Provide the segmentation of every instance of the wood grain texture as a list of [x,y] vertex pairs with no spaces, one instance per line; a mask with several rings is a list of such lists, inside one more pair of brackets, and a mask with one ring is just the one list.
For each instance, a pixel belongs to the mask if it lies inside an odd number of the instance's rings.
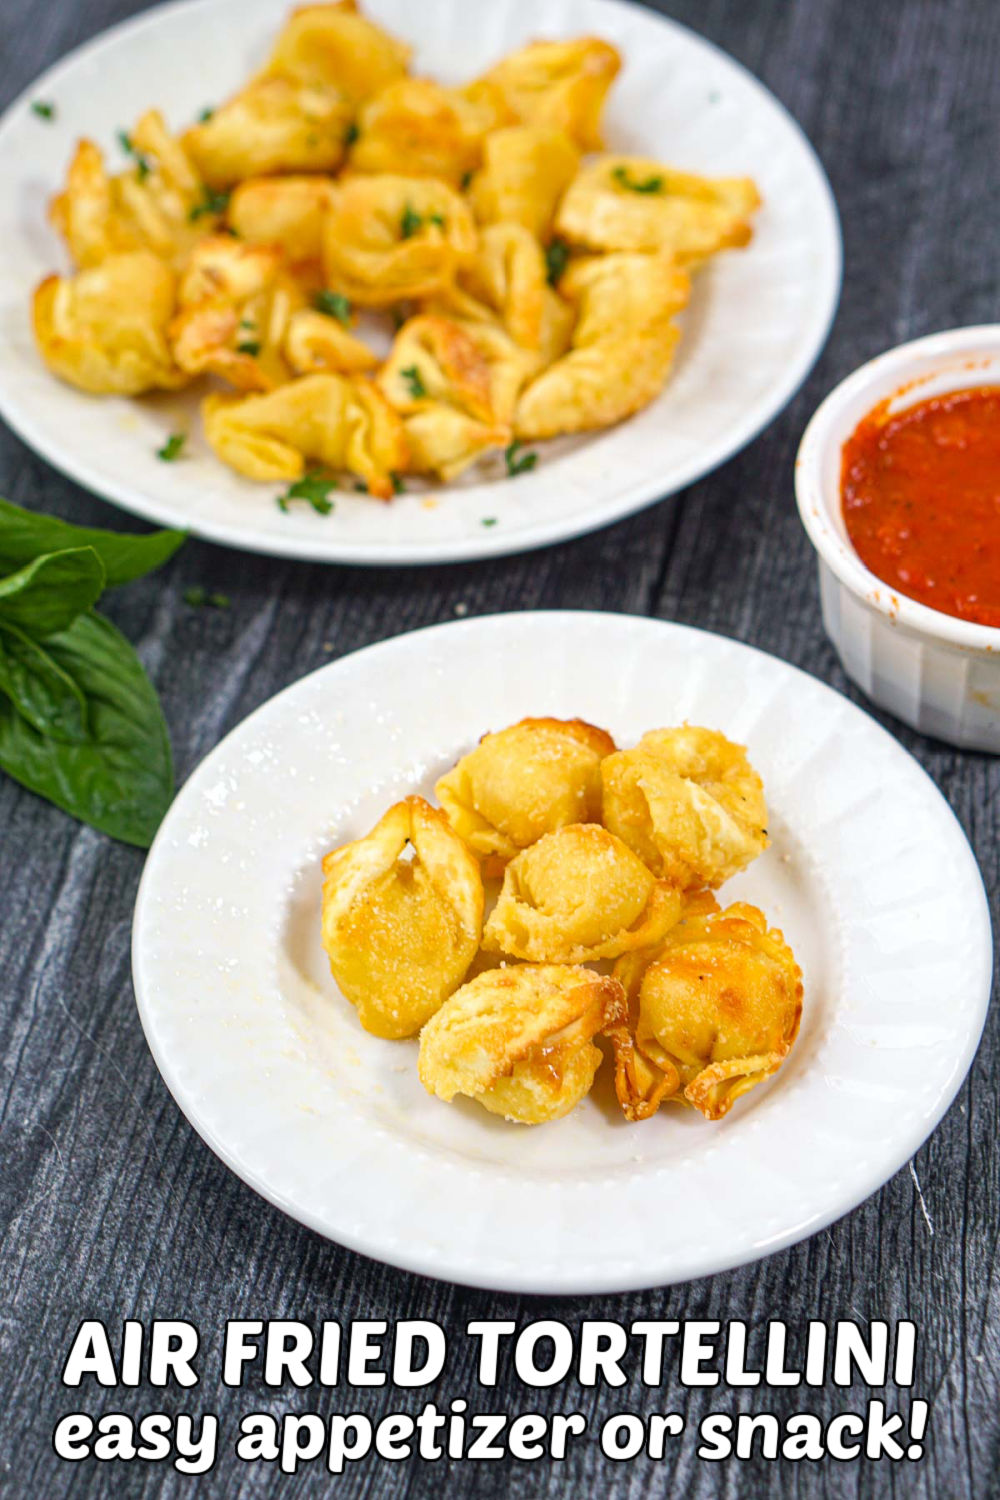
[[[82,1403],[58,1385],[61,1365],[80,1317],[186,1316],[199,1324],[212,1370],[227,1317],[438,1318],[452,1334],[453,1358],[436,1400],[469,1394],[473,1378],[460,1334],[470,1317],[745,1318],[758,1336],[768,1319],[913,1318],[921,1331],[915,1392],[933,1402],[926,1458],[919,1464],[699,1464],[690,1436],[659,1463],[610,1464],[589,1440],[563,1464],[481,1466],[365,1463],[336,1482],[338,1494],[392,1500],[426,1495],[539,1497],[591,1493],[617,1500],[682,1493],[689,1500],[992,1496],[1000,1493],[1000,1284],[997,1263],[1000,1037],[995,1013],[959,1099],[912,1163],[853,1214],[798,1247],[732,1274],[639,1295],[558,1301],[480,1294],[391,1271],[326,1242],[257,1199],[200,1143],[165,1091],[139,1029],[129,978],[129,927],[142,856],[82,828],[6,781],[0,781],[4,913],[0,936],[0,1109],[3,1239],[0,1261],[0,1492],[34,1500],[104,1496],[319,1497],[332,1483],[315,1465],[290,1478],[222,1458],[211,1478],[192,1481],[167,1470],[59,1464],[49,1444],[56,1417]],[[853,694],[821,632],[813,558],[793,511],[792,456],[807,417],[824,391],[860,361],[907,336],[997,317],[996,121],[1000,112],[1000,9],[990,0],[755,0],[672,0],[663,7],[733,53],[782,98],[818,146],[840,203],[847,249],[844,300],[829,345],[803,391],[751,448],[684,494],[599,534],[520,559],[420,571],[326,568],[262,559],[191,541],[163,574],[119,592],[109,611],[136,643],[163,696],[181,778],[248,712],[299,675],[355,647],[458,614],[536,607],[594,607],[682,620],[753,642]],[[834,1412],[860,1403],[861,1392],[713,1391],[643,1387],[634,1368],[628,1389],[521,1392],[506,1368],[487,1409],[584,1410],[595,1425],[612,1411],[682,1411],[692,1424],[708,1409]],[[72,45],[139,8],[130,0],[3,0],[0,22],[0,104]],[[87,1401],[93,1410],[217,1410],[227,1434],[247,1409],[418,1409],[422,1393],[228,1391],[211,1375],[191,1398],[146,1390]],[[888,724],[935,777],[974,843],[995,903],[1000,845],[1000,768],[995,760],[950,750]],[[82,522],[132,524],[51,471],[8,432],[0,429],[0,493]],[[219,613],[185,607],[182,590],[194,582],[229,593],[232,609]],[[651,1217],[685,1212],[670,1201],[650,1204]]]

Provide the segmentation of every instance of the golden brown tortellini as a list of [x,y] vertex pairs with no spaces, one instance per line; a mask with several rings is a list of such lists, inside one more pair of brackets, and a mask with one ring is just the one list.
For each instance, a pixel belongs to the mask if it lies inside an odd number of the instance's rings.
[[286,274],[282,254],[276,249],[219,235],[206,238],[193,250],[179,283],[179,311],[170,326],[171,343],[178,366],[192,374],[209,371],[245,391],[267,391],[287,381],[290,372],[282,350],[291,314],[305,303],[298,285]]
[[557,232],[575,245],[598,251],[666,251],[680,262],[696,264],[723,249],[745,245],[752,236],[750,218],[761,202],[754,183],[748,178],[710,179],[679,171],[647,158],[607,155],[583,168],[561,199],[555,222]]
[[506,222],[519,224],[541,240],[548,237],[559,200],[578,170],[580,152],[563,130],[535,126],[512,126],[490,134],[483,145],[483,166],[473,179],[468,192],[477,218],[481,224]]
[[175,303],[175,276],[168,265],[150,252],[141,250],[112,256],[69,277],[48,276],[34,293],[33,322],[37,344],[49,368],[63,380],[89,393],[133,395],[156,389],[172,389],[182,386],[188,378],[174,361],[166,334]]
[[193,245],[218,222],[218,215],[193,162],[181,144],[170,135],[158,110],[146,111],[127,138],[133,158],[125,171],[112,176],[107,171],[102,153],[92,141],[82,139],[70,164],[65,190],[52,200],[50,215],[78,267],[95,266],[109,256],[144,248],[179,266]]
[[334,86],[354,105],[379,92],[406,72],[411,49],[362,15],[353,0],[334,0],[330,3],[301,6],[294,11],[279,36],[265,72],[323,86]]
[[611,1031],[616,1057],[616,1090],[625,1115],[631,1120],[648,1119],[665,1099],[694,1105],[707,1119],[720,1120],[738,1098],[778,1070],[788,1054],[800,1027],[803,991],[801,971],[780,930],[769,929],[762,911],[740,902],[720,912],[712,901],[700,896],[654,954],[627,955],[614,968],[629,997],[630,1023]]
[[376,355],[338,319],[311,308],[302,308],[292,312],[285,330],[282,345],[284,357],[295,372],[302,374],[324,371],[359,373],[373,370],[378,362]]
[[452,320],[424,314],[408,321],[399,331],[390,354],[378,375],[378,384],[393,407],[404,417],[412,469],[451,479],[488,449],[505,446],[511,439],[510,420],[517,394],[535,365],[533,359],[507,339],[501,330],[471,323],[463,326]]
[[581,823],[564,826],[519,853],[506,867],[500,895],[484,929],[483,946],[486,951],[503,953],[537,962],[579,962],[612,957],[657,944],[681,916],[682,898],[678,888],[658,880],[625,844],[597,823]]
[[457,192],[439,179],[386,175],[350,177],[337,185],[324,221],[323,262],[327,284],[361,305],[383,306],[432,294],[450,282],[458,268],[472,258],[477,246],[477,232],[468,206]]
[[567,41],[536,41],[508,55],[467,90],[473,98],[481,87],[498,89],[516,120],[524,124],[561,130],[582,150],[591,151],[601,148],[600,118],[605,97],[622,64],[617,48],[599,38],[585,37]]
[[308,461],[335,471],[346,470],[363,479],[371,495],[388,500],[394,492],[393,476],[407,468],[408,446],[400,418],[374,384],[363,377],[321,373],[303,376],[264,394],[243,397],[211,394],[201,403],[205,435],[218,457],[238,472],[255,481],[296,480],[305,473]]
[[602,762],[603,798],[602,822],[642,858],[654,874],[687,888],[717,887],[768,848],[767,813],[762,781],[748,761],[745,748],[713,730],[687,725],[676,728],[649,731],[633,749],[618,752]]
[[615,741],[604,731],[579,719],[527,718],[496,733],[489,733],[435,785],[435,792],[456,831],[479,857],[501,865],[545,835],[569,824],[600,821],[602,759],[615,751]]
[[323,861],[322,939],[334,979],[347,999],[356,1006],[362,1027],[378,1036],[393,1039],[414,1035],[461,983],[478,948],[485,898],[478,865],[441,812],[414,795],[389,809],[369,834],[328,854]]
[[620,254],[589,258],[570,267],[558,286],[579,307],[570,351],[535,378],[522,395],[515,416],[515,429],[520,438],[532,440],[612,425],[649,403],[661,390],[673,360],[679,332],[672,318],[687,303],[690,281],[668,255]]
[[358,136],[350,152],[349,167],[362,173],[389,173],[437,177],[457,186],[481,162],[484,136],[495,124],[495,112],[488,103],[471,100],[458,90],[448,89],[426,79],[404,78],[393,83],[363,104],[358,120]]
[[322,234],[323,216],[329,204],[334,180],[321,176],[290,175],[270,177],[262,176],[240,183],[232,192],[227,211],[227,222],[238,237],[249,243],[270,246],[280,245],[289,264],[294,267],[318,268],[322,253]]
[[490,970],[469,981],[443,1004],[421,1032],[418,1071],[428,1091],[449,1102],[459,1093],[474,1099],[491,1112],[528,1125],[546,1122],[566,1116],[589,1091],[603,1055],[592,1039],[599,1033],[622,1022],[624,995],[619,982],[582,968],[558,965],[514,965]]
[[468,265],[459,271],[457,283],[444,291],[428,310],[441,310],[463,321],[498,323],[516,344],[538,355],[537,366],[547,365],[564,352],[569,343],[575,317],[574,309],[549,286],[545,258],[541,245],[530,231],[518,224],[508,222],[491,225],[481,231],[478,250]]
[[337,88],[277,76],[258,78],[184,134],[183,141],[203,178],[214,188],[224,188],[242,180],[274,172],[332,172],[343,162],[352,113],[350,102]]

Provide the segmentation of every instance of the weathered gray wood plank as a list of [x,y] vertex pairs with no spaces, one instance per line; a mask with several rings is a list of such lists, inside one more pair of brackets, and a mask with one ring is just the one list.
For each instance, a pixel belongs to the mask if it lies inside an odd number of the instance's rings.
[[[679,1492],[691,1499],[997,1495],[1000,1292],[997,1281],[1000,1042],[995,1015],[960,1099],[912,1165],[848,1218],[794,1249],[731,1275],[640,1295],[559,1302],[478,1294],[390,1271],[327,1243],[258,1200],[201,1145],[165,1091],[140,1033],[131,992],[127,940],[142,856],[80,828],[6,781],[0,781],[4,914],[0,929],[0,1101],[4,1235],[0,1257],[0,1490],[17,1497],[186,1496],[193,1483],[166,1471],[59,1466],[48,1444],[55,1418],[75,1403],[57,1382],[69,1340],[80,1317],[191,1316],[215,1353],[227,1317],[437,1317],[457,1337],[470,1316],[747,1318],[756,1329],[776,1315],[799,1327],[809,1318],[914,1317],[921,1335],[915,1392],[933,1401],[927,1456],[921,1465],[699,1465],[687,1440],[659,1464],[610,1465],[590,1443],[560,1466],[365,1465],[338,1481],[339,1493],[392,1499],[423,1494],[553,1496],[590,1491],[617,1500]],[[996,318],[996,121],[1000,104],[1000,12],[987,0],[904,0],[881,8],[861,0],[674,1],[668,8],[756,70],[802,121],[826,162],[843,214],[847,253],[844,303],[829,346],[805,389],[756,444],[686,495],[592,537],[527,557],[425,572],[326,569],[256,558],[193,542],[159,577],[121,592],[112,612],[140,648],[164,697],[181,777],[247,712],[302,673],[362,644],[454,615],[527,607],[589,607],[657,614],[735,635],[793,661],[844,690],[846,684],[820,629],[812,557],[793,512],[790,463],[805,420],[821,394],[861,359],[902,338],[953,324]],[[0,22],[0,103],[76,42],[140,8],[127,0],[4,0]],[[1000,842],[997,763],[932,744],[891,725],[938,781],[974,843],[995,902]],[[507,1375],[496,1407],[584,1411],[596,1421],[616,1409],[682,1411],[693,1423],[720,1399],[673,1383],[658,1390],[536,1392],[527,1398]],[[56,474],[0,430],[0,492],[81,521],[130,523]],[[210,1380],[194,1402],[145,1390],[104,1404],[132,1410],[214,1408],[226,1422],[251,1407],[386,1410],[382,1393],[310,1393],[299,1403],[256,1388],[231,1393]],[[239,1468],[226,1457],[196,1492],[220,1498],[324,1495],[331,1482],[315,1467],[294,1479]],[[795,1391],[731,1393],[728,1408],[788,1413],[805,1404]],[[194,581],[227,591],[233,608],[218,614],[186,608],[181,591]],[[436,1400],[466,1394],[473,1375],[466,1359],[454,1357]],[[826,1415],[852,1403],[828,1389],[812,1405]],[[683,1212],[683,1204],[661,1203],[650,1214]]]

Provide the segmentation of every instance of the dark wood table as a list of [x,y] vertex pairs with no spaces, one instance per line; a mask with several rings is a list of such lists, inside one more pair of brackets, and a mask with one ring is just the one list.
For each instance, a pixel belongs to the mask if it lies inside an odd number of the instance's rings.
[[[81,826],[0,778],[3,884],[0,1108],[4,1238],[0,1260],[0,1492],[32,1500],[101,1495],[319,1496],[335,1482],[341,1495],[474,1495],[727,1496],[983,1496],[1000,1494],[1000,1278],[994,1270],[1000,1215],[997,1161],[1000,1031],[994,1014],[958,1101],[912,1163],[854,1213],[795,1248],[733,1273],[640,1295],[563,1300],[486,1295],[390,1270],[325,1241],[257,1198],[200,1142],[167,1093],[141,1034],[130,982],[129,927],[143,856]],[[731,52],[764,80],[802,123],[823,158],[841,209],[846,245],[844,296],[829,344],[804,389],[760,438],[708,480],[628,521],[563,547],[481,565],[374,571],[287,563],[190,541],[169,568],[109,599],[108,610],[136,644],[163,698],[181,779],[246,714],[300,675],[362,645],[453,616],[538,607],[598,608],[679,620],[741,639],[791,661],[854,697],[821,630],[813,556],[793,509],[792,459],[805,422],[821,396],[859,362],[907,337],[997,318],[1000,9],[989,0],[798,0],[671,0],[669,11]],[[215,1360],[227,1318],[436,1318],[452,1334],[456,1353],[435,1396],[439,1405],[470,1392],[472,1374],[460,1335],[470,1317],[515,1318],[697,1318],[789,1321],[795,1339],[808,1319],[915,1319],[919,1332],[915,1393],[932,1402],[926,1457],[919,1463],[700,1463],[692,1431],[659,1462],[611,1463],[587,1440],[563,1464],[364,1463],[334,1482],[315,1464],[293,1477],[236,1463],[227,1445],[211,1477],[187,1480],[168,1466],[61,1464],[50,1447],[53,1424],[67,1410],[215,1410],[228,1437],[246,1410],[417,1410],[424,1392],[229,1390],[216,1377]],[[64,1391],[58,1377],[80,1318],[155,1318],[194,1320],[211,1357],[197,1393]],[[834,1412],[864,1406],[864,1391],[686,1390],[672,1377],[661,1389],[642,1386],[634,1361],[629,1388],[524,1391],[507,1371],[485,1409],[583,1410],[595,1426],[610,1411],[682,1411],[692,1427],[707,1409]],[[69,48],[140,7],[131,0],[3,0],[0,24],[0,104]],[[973,841],[994,901],[998,888],[1000,769],[995,761],[930,742],[888,723],[935,778]],[[8,432],[0,429],[0,493],[90,525],[134,523],[56,474]],[[189,608],[182,591],[197,583],[230,595],[228,612]],[[683,1204],[650,1202],[650,1215],[683,1212]]]

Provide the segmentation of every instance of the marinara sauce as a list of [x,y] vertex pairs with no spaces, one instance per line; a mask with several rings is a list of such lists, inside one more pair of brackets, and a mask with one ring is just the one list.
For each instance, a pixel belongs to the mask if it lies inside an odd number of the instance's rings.
[[844,518],[850,540],[865,566],[893,589],[943,613],[988,626],[1000,626],[1000,386],[955,390],[921,402],[890,416],[883,402],[864,418],[843,448],[841,488]]

